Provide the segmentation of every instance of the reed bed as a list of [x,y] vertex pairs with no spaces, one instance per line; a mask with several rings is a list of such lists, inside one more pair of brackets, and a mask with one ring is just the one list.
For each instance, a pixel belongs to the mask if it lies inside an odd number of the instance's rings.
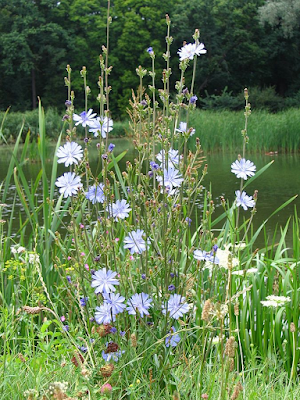
[[[300,148],[300,114],[299,109],[290,109],[276,113],[271,113],[261,110],[252,110],[251,121],[249,128],[249,135],[251,138],[247,146],[247,151],[252,152],[299,152]],[[190,139],[191,146],[195,145],[195,138],[199,137],[203,150],[209,152],[224,151],[238,151],[241,137],[241,128],[244,117],[243,112],[221,111],[216,112],[196,110],[191,119],[191,125],[195,128],[196,132],[195,136]]]

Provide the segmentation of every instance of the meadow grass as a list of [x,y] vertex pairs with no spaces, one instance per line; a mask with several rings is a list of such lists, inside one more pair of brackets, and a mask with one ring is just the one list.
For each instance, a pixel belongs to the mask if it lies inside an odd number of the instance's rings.
[[[88,107],[89,90],[85,66],[81,72],[86,103],[84,111],[76,113],[71,82],[71,68],[67,65],[67,98],[66,107],[67,123],[59,133],[50,178],[46,174],[47,142],[46,117],[40,101],[37,154],[41,168],[34,181],[27,182],[22,167],[28,160],[30,137],[27,133],[22,151],[18,151],[23,131],[20,127],[5,181],[1,184],[0,226],[0,308],[1,346],[0,365],[2,377],[0,388],[2,398],[51,399],[98,398],[129,399],[249,399],[296,398],[299,394],[297,368],[300,356],[298,330],[299,312],[299,219],[296,211],[281,229],[280,241],[265,239],[264,247],[256,248],[256,238],[265,229],[266,220],[254,232],[253,221],[258,203],[256,192],[253,197],[246,194],[247,186],[273,165],[269,163],[258,171],[251,161],[245,162],[247,145],[252,139],[250,129],[252,118],[248,91],[245,89],[245,110],[239,125],[241,158],[235,161],[240,184],[232,205],[221,197],[222,215],[214,219],[214,204],[211,193],[201,185],[207,172],[199,139],[192,136],[193,120],[196,105],[193,93],[193,78],[190,89],[185,88],[184,72],[189,65],[188,57],[180,61],[181,76],[176,85],[176,103],[171,103],[169,89],[170,21],[167,15],[166,68],[163,74],[163,91],[155,88],[155,55],[152,48],[148,49],[152,85],[149,96],[143,89],[143,78],[147,72],[141,66],[136,70],[140,83],[139,91],[130,103],[130,133],[136,153],[134,162],[127,161],[124,168],[119,167],[127,151],[115,156],[109,137],[112,123],[109,111],[108,80],[110,69],[105,46],[100,57],[99,102],[100,115],[97,120]],[[12,178],[16,194],[25,211],[26,219],[19,217],[18,236],[11,237],[13,210],[7,221],[1,219]],[[97,149],[100,168],[92,172],[89,162],[89,150],[93,146]],[[76,143],[77,131],[76,123],[82,125],[84,148]],[[289,228],[293,233],[293,248],[287,249],[286,238]],[[66,172],[57,177],[57,163],[65,164]],[[270,217],[292,202],[294,196],[272,213]],[[195,47],[199,46],[199,30],[194,33]],[[42,202],[38,202],[37,189],[40,185]],[[193,77],[196,70],[196,54],[193,61]],[[222,229],[215,229],[222,222]]]

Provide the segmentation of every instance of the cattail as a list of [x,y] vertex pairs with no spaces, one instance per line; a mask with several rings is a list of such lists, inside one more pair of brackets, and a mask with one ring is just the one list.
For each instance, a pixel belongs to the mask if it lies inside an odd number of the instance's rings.
[[131,334],[131,344],[133,348],[136,348],[137,346],[137,339],[135,334],[133,334],[135,333]]
[[234,358],[235,354],[235,338],[232,336],[227,340],[225,348],[225,355],[229,357],[230,358]]
[[296,330],[296,328],[294,323],[292,321],[290,324],[290,330],[293,334]]
[[100,368],[100,373],[101,371],[102,376],[106,378],[111,376],[114,369],[114,365],[112,364],[108,364]]
[[28,314],[39,314],[42,310],[42,308],[41,307],[37,307],[23,306],[22,309],[24,311]]
[[236,400],[238,397],[240,393],[243,389],[241,384],[242,383],[238,382],[234,389],[232,396],[231,395],[230,400]]
[[202,320],[207,321],[209,320],[210,312],[212,308],[211,300],[209,299],[207,300],[206,300],[202,311],[202,315],[201,316]]

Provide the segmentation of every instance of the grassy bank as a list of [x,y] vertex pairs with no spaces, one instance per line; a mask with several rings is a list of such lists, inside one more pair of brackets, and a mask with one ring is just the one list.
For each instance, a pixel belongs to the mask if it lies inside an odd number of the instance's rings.
[[[34,110],[32,111],[28,111],[24,113],[20,112],[8,112],[5,117],[5,112],[0,112],[0,124],[5,119],[2,128],[0,128],[0,144],[6,141],[9,143],[14,143],[21,129],[22,129],[22,140],[25,141],[26,133],[30,131],[31,140],[37,137],[39,130],[39,123],[38,110]],[[57,140],[64,126],[62,119],[63,115],[58,113],[55,109],[49,108],[45,113],[45,121],[47,134],[47,138],[51,140]],[[118,122],[114,121],[114,130],[110,134],[110,136],[117,137],[125,136],[128,129],[128,122]],[[79,126],[78,132],[78,136],[84,136],[84,129]]]
[[[250,118],[250,124],[248,134],[251,139],[247,147],[249,152],[298,152],[300,148],[300,109],[292,108],[275,114],[262,110],[254,110]],[[208,152],[217,151],[236,151],[239,147],[241,136],[241,128],[244,122],[244,112],[197,110],[190,116],[190,123],[196,131],[196,134],[190,139],[190,143],[193,147],[198,136],[200,139],[201,145],[203,150]],[[29,111],[25,113],[8,113],[2,129],[2,133],[6,141],[14,143],[23,123],[22,136],[24,140],[29,129],[33,138],[37,136],[38,132],[38,111]],[[59,135],[63,127],[62,116],[57,113],[54,109],[48,109],[45,116],[47,136],[50,140],[55,140]],[[129,129],[128,121],[122,122],[114,122],[114,129],[110,132],[110,136],[115,137],[127,136]],[[78,128],[78,136],[84,135],[83,129]],[[4,113],[0,113],[0,121],[3,121]],[[0,143],[4,141],[0,138]]]
[[[251,152],[269,152],[273,151],[284,152],[297,152],[300,148],[300,113],[299,109],[290,109],[274,114],[261,110],[253,110],[249,120],[249,124],[248,135],[251,139],[246,149]],[[239,147],[241,136],[241,127],[243,126],[244,116],[243,112],[220,111],[218,112],[197,110],[191,116],[191,124],[196,131],[196,133],[190,140],[194,145],[196,136],[200,138],[202,148],[206,151],[213,151],[220,150],[225,151],[229,150],[236,151]]]

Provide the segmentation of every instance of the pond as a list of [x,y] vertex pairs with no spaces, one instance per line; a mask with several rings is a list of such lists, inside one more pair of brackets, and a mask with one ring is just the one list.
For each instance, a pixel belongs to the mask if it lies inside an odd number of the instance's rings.
[[[257,212],[254,218],[254,228],[256,228],[274,212],[281,205],[289,199],[300,192],[300,155],[296,154],[280,154],[276,155],[252,154],[248,158],[255,164],[258,170],[271,161],[274,160],[273,164],[257,179],[247,187],[247,194],[252,195],[254,190],[258,190]],[[240,182],[231,171],[230,164],[237,159],[237,154],[230,154],[217,153],[205,155],[208,166],[208,173],[205,178],[203,184],[207,188],[211,187],[216,209],[215,216],[219,215],[224,211],[220,204],[220,196],[224,196],[225,200],[233,201],[235,197],[235,190],[238,190]],[[282,226],[285,225],[289,217],[294,214],[294,208],[297,207],[298,213],[300,210],[300,200],[298,197],[296,200],[272,217],[268,222],[266,227],[268,235],[272,237],[277,223]],[[116,139],[112,141],[116,146],[114,151],[115,155],[126,149],[128,151],[125,159],[121,161],[120,166],[121,170],[125,170],[125,164],[126,160],[134,161],[134,149],[130,140],[124,139]],[[5,179],[11,156],[12,147],[0,147],[0,182]],[[29,161],[24,166],[23,170],[28,181],[34,180],[40,169],[40,163]],[[12,181],[6,202],[7,206],[4,210],[3,218],[8,217],[11,211],[15,192],[15,188]],[[47,173],[50,175],[52,166],[51,158],[54,151],[54,146],[49,146],[48,153]],[[91,144],[91,168],[96,169],[97,162],[96,155],[95,146]],[[18,215],[22,210],[22,205],[17,203],[14,219],[16,231],[19,225]],[[59,165],[58,172],[58,177],[65,171],[65,166]],[[250,212],[244,212],[245,217],[249,217]],[[201,198],[198,203],[201,208]],[[291,231],[289,234],[291,241]]]

